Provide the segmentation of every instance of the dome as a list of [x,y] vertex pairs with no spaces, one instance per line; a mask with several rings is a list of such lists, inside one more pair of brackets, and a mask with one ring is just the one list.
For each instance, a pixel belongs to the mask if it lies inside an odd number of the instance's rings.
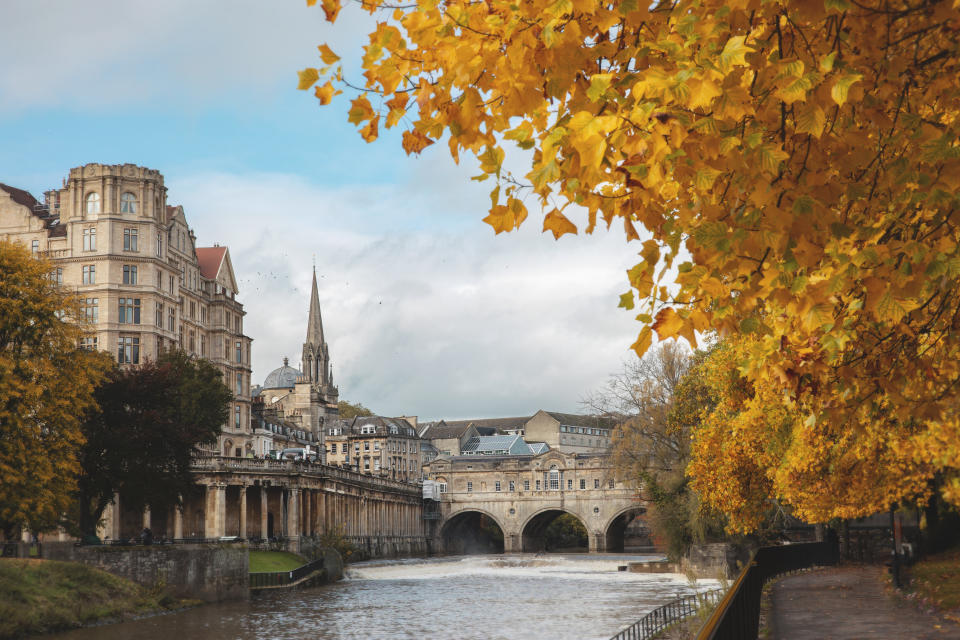
[[283,366],[272,371],[266,378],[263,385],[264,389],[290,388],[294,388],[297,378],[301,375],[300,371],[292,367],[288,366],[288,358],[283,358]]

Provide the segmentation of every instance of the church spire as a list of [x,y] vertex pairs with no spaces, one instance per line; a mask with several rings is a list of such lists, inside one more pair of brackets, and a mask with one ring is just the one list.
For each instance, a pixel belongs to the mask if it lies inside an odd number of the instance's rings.
[[309,311],[307,335],[306,343],[320,347],[324,342],[321,314],[319,302],[317,281],[315,267],[313,273],[312,287]]

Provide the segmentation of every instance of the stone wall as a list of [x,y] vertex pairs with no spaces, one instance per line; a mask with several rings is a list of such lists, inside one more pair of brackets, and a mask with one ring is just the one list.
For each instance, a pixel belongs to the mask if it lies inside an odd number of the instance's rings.
[[132,547],[92,546],[77,546],[69,542],[43,544],[43,557],[48,559],[78,562],[96,567],[150,588],[163,587],[177,597],[198,599],[210,602],[245,599],[249,597],[249,561],[247,549],[241,546],[211,545],[142,546]]
[[692,545],[681,563],[682,571],[695,574],[697,578],[710,578],[715,579],[722,575],[728,579],[736,578],[745,563],[749,561],[751,550],[728,543],[706,543]]

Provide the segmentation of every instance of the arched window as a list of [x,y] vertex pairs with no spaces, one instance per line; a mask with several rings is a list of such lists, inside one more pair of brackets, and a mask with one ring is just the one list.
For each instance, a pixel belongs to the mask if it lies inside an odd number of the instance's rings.
[[560,486],[560,472],[557,467],[554,465],[550,467],[549,474],[549,490],[559,490]]
[[121,195],[121,205],[120,207],[121,213],[136,213],[136,207],[137,203],[136,196],[130,192],[126,192]]
[[96,192],[90,192],[86,197],[86,213],[91,214],[98,214],[100,211],[100,195]]

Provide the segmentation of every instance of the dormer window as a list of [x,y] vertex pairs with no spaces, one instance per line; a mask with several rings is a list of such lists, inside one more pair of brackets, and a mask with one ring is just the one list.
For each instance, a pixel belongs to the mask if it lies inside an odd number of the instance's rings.
[[122,213],[136,213],[136,206],[137,202],[136,197],[132,192],[126,192],[121,195],[120,209]]
[[86,214],[98,214],[100,211],[100,195],[96,192],[90,192],[86,197]]

